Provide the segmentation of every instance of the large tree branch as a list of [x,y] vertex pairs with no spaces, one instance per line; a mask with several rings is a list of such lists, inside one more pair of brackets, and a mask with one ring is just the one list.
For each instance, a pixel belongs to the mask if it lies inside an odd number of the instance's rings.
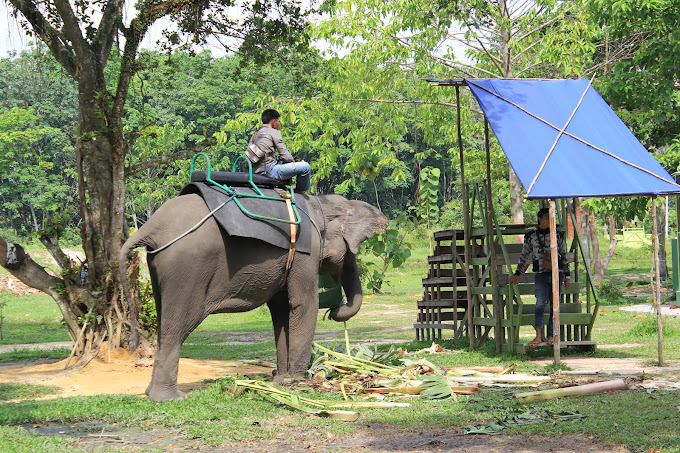
[[44,268],[31,259],[29,254],[25,253],[22,247],[17,244],[13,244],[16,248],[16,258],[12,263],[8,262],[7,257],[8,242],[0,237],[0,265],[25,284],[33,288],[37,289],[53,296],[57,293],[58,286],[63,284],[62,280],[47,273]]
[[521,70],[519,71],[515,74],[515,78],[520,78],[522,74],[523,74],[528,71],[529,71],[534,68],[541,65],[543,63],[539,61],[525,67]]
[[85,55],[88,46],[87,42],[83,36],[78,19],[70,5],[69,1],[65,0],[55,0],[55,6],[59,15],[63,22],[63,29],[66,39],[70,41],[75,48],[76,55]]
[[498,74],[479,67],[467,64],[460,62],[454,62],[448,61],[440,57],[439,57],[430,54],[429,58],[434,60],[444,65],[453,69],[456,69],[465,73],[470,77],[477,77],[477,75],[462,68],[466,68],[470,69],[474,71],[481,72],[495,78],[499,77]]
[[410,100],[401,100],[379,99],[353,98],[339,98],[340,101],[353,102],[381,103],[392,104],[409,104],[432,105],[437,105],[451,107],[456,107],[456,104],[452,103],[436,101]]
[[202,151],[207,147],[214,146],[217,142],[214,137],[209,137],[192,147],[173,154],[150,160],[127,168],[125,174],[126,177],[138,173],[142,171],[192,156]]
[[[519,37],[515,39],[519,42],[525,39],[536,32],[553,25],[556,21],[560,20],[559,15],[549,20],[526,32]],[[565,14],[571,11],[574,7],[573,5],[564,9],[561,13]]]
[[102,16],[97,33],[94,40],[93,45],[98,54],[102,67],[105,66],[111,51],[115,38],[117,30],[117,25],[122,19],[122,12],[123,0],[108,0],[108,1],[103,11]]
[[77,76],[77,67],[75,55],[70,47],[57,30],[49,24],[49,23],[38,9],[36,3],[30,0],[10,0],[11,4],[21,13],[31,26],[33,30],[48,47],[55,58],[68,73],[74,78]]
[[139,13],[131,22],[128,28],[122,30],[126,40],[122,60],[120,74],[116,94],[113,105],[113,113],[114,121],[119,121],[122,117],[125,103],[129,86],[132,78],[137,71],[137,53],[141,41],[146,34],[151,25],[155,23],[158,19],[196,5],[202,3],[198,0],[169,0],[160,2],[141,2],[139,6]]
[[71,260],[63,251],[58,244],[54,242],[48,237],[44,235],[41,235],[40,240],[50,253],[57,263],[62,269],[69,269],[72,264]]

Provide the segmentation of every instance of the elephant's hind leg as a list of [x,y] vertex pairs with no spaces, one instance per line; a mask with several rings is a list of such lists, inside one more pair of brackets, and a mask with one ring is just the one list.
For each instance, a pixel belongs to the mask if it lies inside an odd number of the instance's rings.
[[181,346],[191,332],[207,317],[202,314],[190,313],[189,310],[184,310],[180,313],[173,313],[173,310],[165,306],[158,324],[158,349],[154,361],[152,380],[146,391],[150,399],[154,401],[161,401],[173,399],[185,399],[187,395],[179,390],[177,382]]

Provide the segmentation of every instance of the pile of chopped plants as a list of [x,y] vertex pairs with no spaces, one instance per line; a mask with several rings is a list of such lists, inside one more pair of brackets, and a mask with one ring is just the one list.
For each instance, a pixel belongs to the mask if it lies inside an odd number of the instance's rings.
[[[552,380],[549,376],[541,376],[514,372],[516,367],[445,367],[425,358],[418,358],[393,348],[380,354],[376,349],[361,346],[350,348],[348,340],[345,346],[334,350],[315,343],[312,350],[312,364],[307,373],[310,379],[278,386],[259,380],[235,379],[235,392],[248,390],[257,392],[274,401],[305,413],[351,421],[355,421],[360,414],[346,409],[362,407],[384,408],[389,407],[409,407],[409,402],[388,402],[388,398],[418,397],[433,400],[456,399],[456,395],[472,395],[480,393],[484,387],[511,387],[534,385]],[[284,388],[288,386],[298,388],[304,385],[311,386],[319,392],[337,392],[342,394],[342,400],[322,400],[300,396]],[[425,352],[432,352],[441,346],[434,345]]]

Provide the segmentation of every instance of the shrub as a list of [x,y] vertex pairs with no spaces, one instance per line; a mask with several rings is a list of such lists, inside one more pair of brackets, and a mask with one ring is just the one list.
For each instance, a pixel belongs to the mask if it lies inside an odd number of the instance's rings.
[[603,279],[598,286],[598,293],[603,303],[611,305],[626,303],[627,301],[625,297],[615,282],[609,279]]

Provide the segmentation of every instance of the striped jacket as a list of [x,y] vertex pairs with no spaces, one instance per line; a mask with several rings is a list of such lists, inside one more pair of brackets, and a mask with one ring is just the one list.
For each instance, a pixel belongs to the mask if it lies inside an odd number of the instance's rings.
[[[527,270],[530,264],[534,264],[534,272],[543,273],[552,272],[548,269],[544,269],[542,264],[545,254],[550,251],[550,234],[548,229],[537,229],[531,231],[525,235],[522,251],[516,268],[515,275],[519,276]],[[570,276],[567,254],[566,241],[563,234],[558,231],[557,234],[558,266],[559,272],[566,277]]]

